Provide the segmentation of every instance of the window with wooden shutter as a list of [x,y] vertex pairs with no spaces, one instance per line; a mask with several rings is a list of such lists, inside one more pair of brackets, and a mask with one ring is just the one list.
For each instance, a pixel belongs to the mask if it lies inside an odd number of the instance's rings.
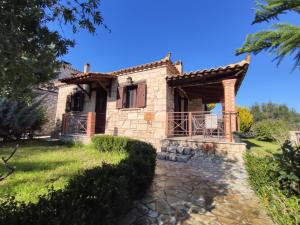
[[123,101],[124,93],[124,86],[119,86],[118,89],[117,95],[116,108],[119,109],[123,108],[123,104],[124,100]]
[[118,109],[125,108],[141,108],[146,107],[146,83],[144,82],[126,86],[120,86],[118,89],[118,93],[117,97],[116,106]]
[[81,91],[78,91],[74,93],[67,96],[66,105],[66,112],[75,111],[83,111],[84,105],[85,94]]
[[125,98],[125,105],[124,103],[125,108],[136,108],[137,106],[137,85],[130,85],[132,86],[127,86],[126,89],[125,95],[124,100]]
[[137,88],[137,100],[136,105],[138,108],[142,108],[146,107],[146,82],[140,82],[142,83],[138,83]]

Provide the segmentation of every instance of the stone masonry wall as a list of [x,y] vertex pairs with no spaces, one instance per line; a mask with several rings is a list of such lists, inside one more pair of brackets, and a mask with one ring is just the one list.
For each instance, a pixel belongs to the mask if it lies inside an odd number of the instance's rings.
[[46,122],[42,127],[41,130],[37,131],[35,134],[41,136],[47,136],[51,135],[51,133],[55,128],[55,124],[56,104],[58,95],[57,92],[44,90],[37,90],[36,92],[39,96],[43,98],[41,104],[45,112],[47,121]]
[[[108,96],[106,122],[106,128],[105,133],[108,134],[122,136],[126,136],[152,143],[155,147],[159,147],[161,139],[165,138],[166,129],[167,93],[167,87],[166,80],[167,70],[165,66],[163,66],[158,68],[119,76],[117,81],[113,82],[112,87],[112,93],[110,98]],[[132,77],[133,82],[146,81],[147,89],[146,108],[124,109],[117,109],[116,106],[117,88],[119,84],[125,83],[128,76]],[[149,116],[154,118],[152,121],[146,121],[145,117]]]

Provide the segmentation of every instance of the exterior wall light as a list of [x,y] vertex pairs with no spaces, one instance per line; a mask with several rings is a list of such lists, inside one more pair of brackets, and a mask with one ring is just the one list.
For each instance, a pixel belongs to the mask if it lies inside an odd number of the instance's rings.
[[132,77],[128,76],[126,79],[126,83],[129,85],[132,85],[133,83]]

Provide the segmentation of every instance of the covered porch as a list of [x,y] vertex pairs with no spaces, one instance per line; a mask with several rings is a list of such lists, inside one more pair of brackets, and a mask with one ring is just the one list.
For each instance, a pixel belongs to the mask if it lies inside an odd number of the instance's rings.
[[[168,138],[177,139],[204,140],[234,142],[232,133],[239,130],[239,118],[236,111],[235,98],[249,66],[251,56],[247,56],[247,58],[239,63],[233,64],[223,67],[216,68],[191,72],[178,75],[171,75],[167,77],[168,86],[172,89],[174,104],[172,108],[167,113],[167,123],[166,134]],[[218,111],[210,110],[208,106],[219,102],[222,108]]]
[[89,72],[89,65],[85,65],[84,72],[82,73],[75,74],[71,77],[67,77],[60,80],[63,83],[70,85],[74,85],[73,91],[68,96],[66,104],[66,112],[62,116],[61,134],[64,136],[83,137],[91,138],[94,134],[100,134],[105,132],[107,100],[107,97],[111,97],[111,88],[113,80],[116,79],[116,75]]

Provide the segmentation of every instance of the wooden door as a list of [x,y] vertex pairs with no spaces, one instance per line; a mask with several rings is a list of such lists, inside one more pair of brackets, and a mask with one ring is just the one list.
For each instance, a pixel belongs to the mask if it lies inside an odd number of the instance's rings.
[[106,117],[107,99],[107,95],[106,91],[102,88],[98,88],[96,91],[96,104],[95,108],[96,116],[95,133],[104,133],[105,131]]

